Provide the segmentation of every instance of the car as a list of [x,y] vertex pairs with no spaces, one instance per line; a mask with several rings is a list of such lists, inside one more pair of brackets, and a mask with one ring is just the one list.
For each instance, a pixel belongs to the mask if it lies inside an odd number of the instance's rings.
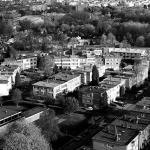
[[90,111],[94,109],[91,107],[87,107],[89,108],[85,108],[85,109]]
[[76,136],[75,139],[76,141],[80,141],[82,137],[83,136],[78,135],[80,136]]
[[120,101],[114,101],[114,103],[122,107],[124,107],[125,103]]

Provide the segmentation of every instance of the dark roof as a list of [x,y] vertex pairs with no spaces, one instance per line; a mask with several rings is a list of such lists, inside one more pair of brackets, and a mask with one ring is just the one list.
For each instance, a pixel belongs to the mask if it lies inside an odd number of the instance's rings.
[[84,93],[104,93],[106,91],[104,89],[98,86],[87,86],[80,89],[80,91]]
[[25,117],[29,117],[36,114],[44,111],[48,109],[47,108],[41,107],[35,107],[35,108],[27,110],[28,111],[23,112],[23,114]]
[[2,120],[6,118],[14,115],[20,113],[20,111],[9,109],[4,107],[0,107],[0,120]]
[[[139,131],[137,130],[132,129],[123,127],[110,124],[101,131],[94,136],[93,139],[94,140],[98,141],[96,142],[111,144],[111,145],[120,146],[127,145],[138,135]],[[116,139],[116,131],[116,129],[119,137],[119,140]]]

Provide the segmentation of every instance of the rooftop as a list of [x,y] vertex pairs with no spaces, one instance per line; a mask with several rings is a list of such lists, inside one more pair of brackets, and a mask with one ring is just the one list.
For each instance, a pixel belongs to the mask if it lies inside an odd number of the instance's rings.
[[29,117],[33,115],[47,110],[47,108],[41,107],[37,107],[30,109],[24,112],[23,113],[25,117]]
[[[45,81],[40,81],[33,84],[33,86],[38,86],[42,87],[53,88],[61,84],[62,82],[61,83],[57,83],[59,82],[55,80],[43,80]],[[63,83],[64,83],[65,82],[63,82]]]
[[79,75],[72,73],[64,73],[60,72],[50,77],[50,79],[53,79],[57,81],[61,82],[63,82],[61,81],[66,82],[73,79],[74,78],[78,77]]
[[[105,143],[113,145],[118,146],[128,145],[138,134],[138,131],[133,129],[119,126],[111,124],[107,126],[106,126],[103,130],[96,134],[93,138],[95,140],[102,143]],[[117,136],[118,134],[118,138],[116,138]]]
[[79,90],[85,93],[92,93],[90,92],[95,93],[102,93],[106,91],[102,88],[98,86],[86,86],[82,88]]
[[6,108],[3,106],[4,107],[0,107],[0,120],[2,120],[13,115],[20,113],[20,111],[18,111]]
[[0,66],[0,72],[14,72],[14,70],[15,70],[19,67],[16,65],[7,65],[3,66]]
[[144,119],[137,116],[136,117],[134,116],[127,116],[126,114],[126,117],[119,119],[114,120],[112,123],[114,125],[121,126],[127,128],[129,128],[137,130],[143,130],[150,124],[150,120]]

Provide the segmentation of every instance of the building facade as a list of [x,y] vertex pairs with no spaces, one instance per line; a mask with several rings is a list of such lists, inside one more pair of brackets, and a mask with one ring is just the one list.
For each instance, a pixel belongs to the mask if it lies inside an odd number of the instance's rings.
[[42,97],[56,98],[56,95],[60,93],[66,92],[70,92],[73,91],[81,85],[81,75],[75,75],[59,73],[55,75],[50,79],[48,79],[44,81],[40,81],[34,84],[33,85],[33,93],[35,96]]

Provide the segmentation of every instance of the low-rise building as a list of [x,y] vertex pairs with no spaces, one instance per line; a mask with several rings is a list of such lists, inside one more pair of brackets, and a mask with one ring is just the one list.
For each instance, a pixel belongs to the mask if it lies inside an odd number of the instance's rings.
[[93,148],[96,150],[139,150],[138,146],[139,142],[139,132],[140,131],[129,128],[127,128],[122,126],[118,126],[118,125],[114,123],[107,126],[101,131],[98,133],[92,138],[93,142]]
[[[77,73],[81,74],[81,81],[83,84],[87,84],[92,81],[92,70],[93,66],[91,65],[85,65],[83,66],[78,68],[74,70],[71,70],[75,73]],[[104,76],[105,72],[105,65],[98,65],[97,68],[99,73],[99,77],[100,77]]]
[[99,109],[103,107],[105,103],[106,105],[107,103],[107,101],[106,90],[105,90],[102,88],[98,86],[87,86],[82,88],[81,87],[79,94],[80,92],[79,97],[79,98],[82,103],[85,107],[89,107],[90,106],[94,108]]
[[8,96],[9,94],[9,92],[12,88],[12,79],[10,75],[0,75],[0,96]]
[[125,85],[125,80],[118,78],[114,78],[110,77],[103,80],[103,81],[99,83],[99,86],[102,88],[106,90],[107,96],[107,103],[110,104],[110,103],[115,101],[117,97],[119,97],[121,93],[121,90],[119,90],[123,87],[124,89]]
[[24,70],[32,68],[36,68],[37,66],[37,57],[35,56],[22,56],[18,58],[17,59],[17,63],[18,61],[21,65],[21,70]]
[[36,96],[41,97],[45,97],[56,98],[56,95],[63,92],[69,92],[73,91],[81,85],[81,75],[70,74],[64,73],[59,73],[55,75],[51,77],[51,78],[44,81],[40,81],[34,84],[33,85],[33,94]]
[[118,54],[124,58],[122,59],[134,59],[138,58],[142,56],[146,56],[147,54],[147,53],[146,49],[142,49],[136,48],[135,49],[131,48],[109,48],[109,52],[110,52],[114,54]]
[[122,126],[122,127],[134,129],[139,131],[139,138],[138,145],[138,149],[143,149],[150,141],[150,122],[149,118],[145,119],[142,118],[138,116],[133,116],[125,115],[123,118],[119,119],[117,119],[113,122],[112,123],[113,125]]
[[6,76],[4,75],[9,76],[10,76],[12,80],[13,85],[15,82],[15,78],[17,73],[20,73],[20,67],[17,65],[3,65],[1,66],[0,67],[0,75]]
[[120,64],[122,59],[123,58],[118,55],[114,54],[108,54],[103,56],[104,60],[105,68],[108,69],[119,70],[120,68]]

